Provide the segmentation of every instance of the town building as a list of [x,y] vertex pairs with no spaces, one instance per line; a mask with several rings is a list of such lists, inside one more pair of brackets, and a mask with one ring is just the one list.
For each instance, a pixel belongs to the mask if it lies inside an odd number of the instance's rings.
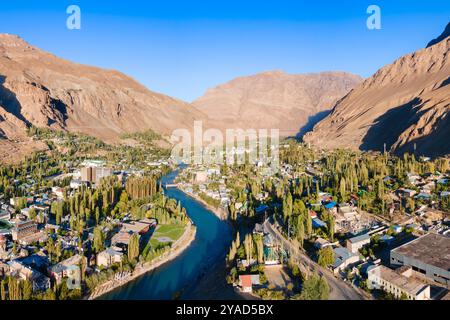
[[114,235],[111,240],[111,244],[114,246],[116,245],[120,247],[128,246],[132,235],[137,234],[142,235],[147,233],[151,229],[157,227],[157,221],[154,219],[142,219],[138,221],[132,221],[127,223],[123,223],[119,232]]
[[115,250],[111,248],[107,248],[107,249],[101,252],[97,255],[97,266],[109,267],[110,266],[116,263],[121,263],[122,261],[123,253]]
[[256,223],[254,228],[253,230],[253,234],[257,234],[264,235],[265,231],[264,233],[264,226],[262,224]]
[[315,248],[320,249],[324,248],[328,246],[331,246],[331,243],[328,241],[324,239],[319,237],[319,239],[318,237],[314,243]]
[[31,281],[33,290],[34,292],[39,291],[43,292],[50,288],[51,282],[50,284],[50,279],[38,271],[31,268],[16,260],[15,260],[8,262],[8,264],[10,269],[9,272],[10,275],[26,281]]
[[280,264],[280,249],[271,234],[265,234],[263,239],[263,243],[264,259],[265,265],[276,265]]
[[398,190],[398,194],[402,197],[407,197],[412,198],[413,196],[417,194],[418,193],[414,190],[401,188],[401,189]]
[[115,246],[115,245],[122,246],[120,245],[128,246],[132,235],[134,233],[128,232],[120,231],[114,235],[111,239],[111,244]]
[[450,288],[450,238],[439,234],[429,233],[403,245],[391,251],[390,256],[390,262],[392,266],[410,266],[417,276],[432,280],[442,284]]
[[101,179],[105,177],[110,176],[114,173],[113,172],[110,168],[92,166],[89,166],[81,168],[81,180],[85,182],[98,183]]
[[344,270],[348,267],[360,261],[359,256],[359,255],[351,252],[346,248],[342,247],[338,247],[334,249],[333,248],[335,262],[332,267],[334,273],[336,274]]
[[395,271],[382,265],[371,267],[368,271],[368,287],[372,289],[381,289],[393,295],[397,298],[401,298],[404,297],[410,300],[430,300],[430,286],[412,277],[411,268],[401,268]]
[[207,171],[199,171],[195,173],[195,182],[198,183],[204,183],[208,181],[208,175]]
[[156,220],[152,219],[147,219],[149,220],[132,221],[128,223],[123,223],[122,226],[121,231],[124,232],[129,232],[136,233],[142,235],[148,232],[151,228],[156,227]]
[[64,188],[58,187],[52,187],[52,193],[57,197],[61,199],[64,198],[65,192]]
[[251,293],[253,290],[253,286],[258,285],[260,285],[260,279],[259,274],[257,275],[240,275],[239,278],[239,285],[241,288],[242,292],[244,292]]
[[76,255],[71,257],[49,268],[48,272],[55,280],[57,284],[60,284],[64,278],[68,277],[72,274],[74,270],[79,268],[79,264],[81,263],[82,259],[86,259],[85,258],[78,254]]
[[359,236],[351,238],[346,241],[346,246],[348,250],[352,253],[358,253],[359,249],[370,243],[370,237],[368,234],[364,234]]
[[31,220],[25,220],[17,219],[12,221],[13,227],[11,233],[12,233],[12,237],[14,241],[20,241],[29,236],[38,233],[37,224],[35,221]]

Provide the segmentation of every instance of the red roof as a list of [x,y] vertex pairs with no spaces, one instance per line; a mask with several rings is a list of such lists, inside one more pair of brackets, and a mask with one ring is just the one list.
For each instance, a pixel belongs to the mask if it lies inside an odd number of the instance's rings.
[[252,287],[252,279],[251,275],[241,275],[240,278],[241,282],[241,286],[244,287]]

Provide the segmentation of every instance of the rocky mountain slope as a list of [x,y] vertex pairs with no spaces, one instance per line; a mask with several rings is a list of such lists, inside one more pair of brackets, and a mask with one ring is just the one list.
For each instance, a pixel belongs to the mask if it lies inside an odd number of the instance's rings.
[[281,71],[274,71],[257,74],[252,76],[238,78],[209,90],[200,98],[193,102],[195,106],[215,121],[232,128],[254,128],[280,129],[280,133],[285,136],[294,135],[311,120],[331,109],[336,102],[363,80],[358,76],[342,72],[330,72],[314,74],[288,74]]
[[166,135],[176,128],[192,127],[194,119],[203,119],[204,115],[187,103],[150,91],[132,79],[118,72],[71,63],[30,45],[17,36],[2,34],[0,38],[0,135],[4,141],[18,139],[24,141],[24,130],[29,126],[48,127],[93,135],[106,141],[115,141],[122,133],[142,131],[150,129]]
[[450,36],[450,23],[448,23],[445,29],[441,35],[435,39],[434,39],[428,43],[427,48],[432,46],[442,41],[448,37]]
[[383,150],[386,143],[386,149],[397,153],[408,152],[433,156],[449,154],[450,150],[450,61],[449,57],[450,45],[450,36],[435,42],[427,48],[404,56],[393,63],[381,69],[355,89],[346,97],[337,103],[331,114],[315,126],[313,132],[308,133],[304,138],[305,142],[309,142],[321,148],[348,148],[367,150]]

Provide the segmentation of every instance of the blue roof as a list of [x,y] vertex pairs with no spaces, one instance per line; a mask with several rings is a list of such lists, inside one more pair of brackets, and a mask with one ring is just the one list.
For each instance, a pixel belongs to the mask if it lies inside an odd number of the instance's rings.
[[326,227],[328,225],[325,222],[317,218],[313,218],[315,219],[312,219],[313,227],[316,228]]
[[327,209],[331,209],[335,207],[337,205],[336,202],[332,201],[333,202],[330,202],[324,205],[325,208]]
[[351,253],[349,250],[343,247],[338,247],[334,249],[333,249],[335,260],[333,266],[335,268],[339,267],[340,265],[348,259],[353,256],[356,256],[356,254]]

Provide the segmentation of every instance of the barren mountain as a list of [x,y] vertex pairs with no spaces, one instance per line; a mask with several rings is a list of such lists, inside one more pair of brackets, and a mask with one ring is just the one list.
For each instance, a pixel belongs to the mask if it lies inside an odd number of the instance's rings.
[[350,93],[347,97],[337,103],[331,114],[315,126],[313,131],[304,136],[304,140],[322,148],[335,148],[339,147],[368,150],[383,150],[386,143],[386,149],[397,153],[417,151],[415,153],[435,156],[450,154],[450,122],[449,118],[450,104],[450,61],[449,57],[450,37],[437,41],[427,48],[402,57],[393,63],[382,68]]
[[194,119],[203,119],[204,115],[187,103],[150,91],[132,79],[116,71],[112,71],[71,63],[30,45],[17,36],[2,34],[0,38],[0,130],[0,134],[4,139],[25,141],[24,130],[31,124],[40,127],[48,127],[89,134],[107,141],[114,141],[121,133],[141,131],[152,129],[157,132],[167,134],[176,128],[192,127]]
[[441,35],[435,39],[434,39],[428,43],[427,48],[432,46],[442,41],[448,37],[450,36],[450,23],[448,23],[445,29]]
[[209,118],[220,123],[228,128],[279,129],[281,134],[285,136],[297,134],[304,125],[330,110],[336,102],[363,80],[358,76],[341,72],[330,72],[314,74],[287,74],[281,71],[273,71],[246,77],[240,77],[207,91],[205,95],[193,102],[194,106],[207,114]]

